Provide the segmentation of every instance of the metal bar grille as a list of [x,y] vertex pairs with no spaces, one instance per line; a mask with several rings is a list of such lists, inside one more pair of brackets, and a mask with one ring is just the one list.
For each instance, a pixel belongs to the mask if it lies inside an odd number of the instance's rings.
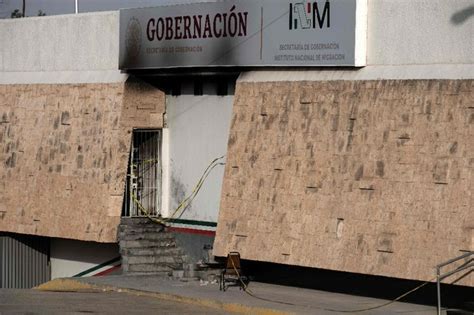
[[132,142],[132,147],[128,172],[126,207],[126,211],[125,216],[157,216],[160,214],[161,196],[161,130],[134,130]]
[[47,281],[50,280],[49,247],[49,239],[43,237],[20,235],[0,235],[0,288],[31,288]]

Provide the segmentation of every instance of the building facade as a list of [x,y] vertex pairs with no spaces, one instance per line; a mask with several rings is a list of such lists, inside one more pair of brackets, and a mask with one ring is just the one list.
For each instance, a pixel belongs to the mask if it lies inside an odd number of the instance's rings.
[[[207,68],[187,66],[186,70],[119,68],[120,32],[122,22],[118,12],[99,13],[0,21],[0,99],[0,229],[9,237],[24,235],[47,237],[50,241],[51,277],[98,273],[117,265],[117,230],[122,216],[144,215],[138,204],[154,215],[169,218],[195,190],[203,172],[212,160],[225,156],[225,165],[215,165],[192,202],[168,223],[182,238],[197,261],[205,245],[213,246],[216,257],[237,249],[243,259],[424,281],[432,278],[435,264],[474,249],[474,141],[473,26],[472,7],[469,1],[368,1],[366,8],[367,27],[363,43],[365,54],[364,66],[322,67],[281,67]],[[149,132],[155,132],[155,147],[148,146]],[[474,287],[473,277],[466,277],[460,284]],[[144,37],[147,26],[139,23]]]

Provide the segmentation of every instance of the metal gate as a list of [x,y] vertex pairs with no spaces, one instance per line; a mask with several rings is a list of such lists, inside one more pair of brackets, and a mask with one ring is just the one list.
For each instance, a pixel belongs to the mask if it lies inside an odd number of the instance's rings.
[[134,130],[132,142],[132,146],[128,171],[126,188],[127,192],[125,210],[124,216],[157,216],[160,214],[161,196],[161,130]]
[[44,237],[14,234],[4,234],[0,236],[0,288],[31,288],[45,282],[50,280],[50,239]]

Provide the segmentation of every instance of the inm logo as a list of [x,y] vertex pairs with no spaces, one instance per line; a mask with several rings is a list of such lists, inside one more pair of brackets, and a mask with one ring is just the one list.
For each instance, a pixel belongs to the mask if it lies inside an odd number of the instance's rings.
[[326,23],[326,28],[330,28],[330,1],[326,0],[323,8],[323,4],[316,1],[312,2],[304,2],[304,1],[292,3],[289,4],[289,30],[295,30],[299,28],[304,29],[314,29],[318,26],[321,30]]

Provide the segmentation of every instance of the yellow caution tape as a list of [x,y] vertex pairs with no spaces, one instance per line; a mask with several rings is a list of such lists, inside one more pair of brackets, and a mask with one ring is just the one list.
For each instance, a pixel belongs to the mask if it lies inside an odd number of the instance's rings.
[[206,168],[198,182],[193,189],[190,195],[180,202],[178,206],[174,211],[171,216],[167,218],[155,217],[151,216],[150,214],[133,193],[131,194],[132,200],[138,207],[139,210],[152,221],[156,223],[161,224],[165,226],[169,226],[168,221],[172,220],[175,216],[177,214],[181,211],[178,218],[180,218],[192,201],[197,195],[210,173],[216,166],[220,165],[224,165],[224,163],[218,161],[225,157],[225,155],[214,159]]

